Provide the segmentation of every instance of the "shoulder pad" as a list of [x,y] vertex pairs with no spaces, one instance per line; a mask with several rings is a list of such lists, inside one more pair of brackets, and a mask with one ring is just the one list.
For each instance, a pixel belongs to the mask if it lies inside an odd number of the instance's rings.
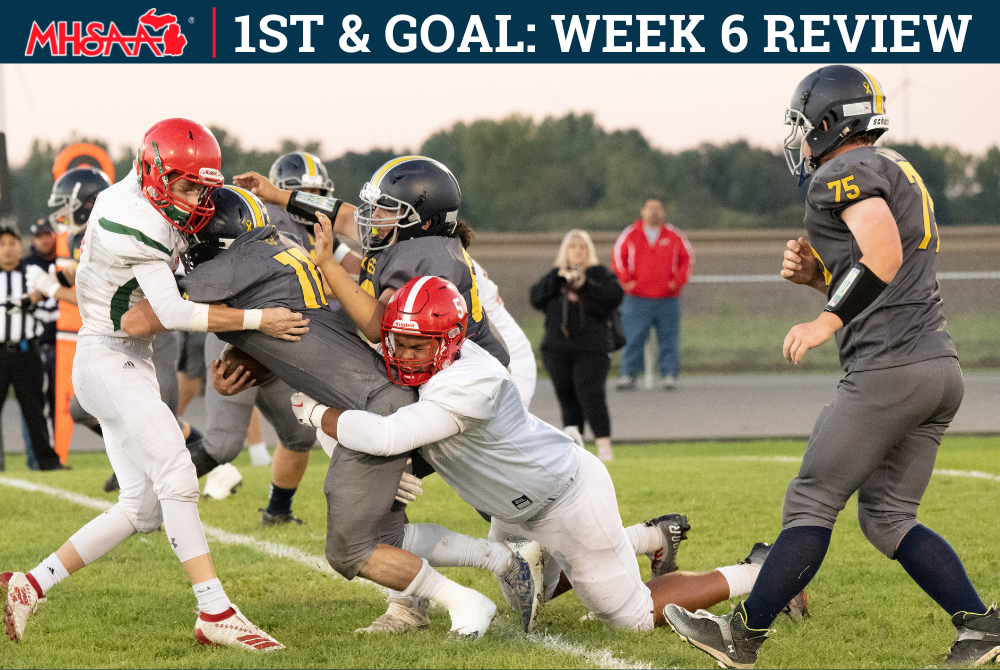
[[890,191],[890,183],[884,172],[884,159],[876,152],[874,147],[860,147],[838,156],[826,163],[813,175],[808,194],[809,206],[822,211],[836,211],[866,199],[876,197],[887,199]]

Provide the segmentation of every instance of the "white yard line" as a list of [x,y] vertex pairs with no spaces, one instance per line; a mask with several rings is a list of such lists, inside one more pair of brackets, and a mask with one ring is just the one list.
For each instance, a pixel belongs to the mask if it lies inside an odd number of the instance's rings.
[[[331,568],[324,557],[313,555],[291,546],[261,540],[203,524],[207,538],[223,544],[245,546],[272,557],[294,561],[308,568],[339,579],[340,575]],[[599,668],[610,668],[616,670],[648,670],[652,665],[629,658],[617,658],[611,649],[592,648],[565,640],[559,635],[535,632],[524,637],[532,643],[539,644],[548,649],[580,658]],[[35,493],[41,493],[102,512],[110,508],[114,503],[46,485],[0,475],[0,485]],[[384,596],[388,590],[364,579],[356,579],[355,582],[361,582],[380,591]],[[517,636],[523,636],[518,631]]]
[[[959,477],[985,480],[989,481],[1000,482],[1000,476],[979,471],[971,471],[951,469],[933,469],[933,475]],[[738,456],[736,457],[722,457],[728,460],[760,462],[801,463],[802,458],[783,456]]]

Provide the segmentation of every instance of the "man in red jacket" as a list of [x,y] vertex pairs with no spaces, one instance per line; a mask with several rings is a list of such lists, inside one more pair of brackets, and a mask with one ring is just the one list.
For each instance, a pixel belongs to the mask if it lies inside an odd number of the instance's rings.
[[687,238],[674,226],[666,223],[664,205],[658,200],[649,198],[643,206],[640,219],[623,231],[613,248],[612,267],[626,293],[621,307],[626,342],[621,359],[621,376],[616,386],[617,390],[633,390],[636,386],[636,379],[644,367],[644,348],[651,326],[656,328],[659,346],[658,366],[664,390],[674,388],[680,368],[679,342],[680,294],[693,269],[693,252]]

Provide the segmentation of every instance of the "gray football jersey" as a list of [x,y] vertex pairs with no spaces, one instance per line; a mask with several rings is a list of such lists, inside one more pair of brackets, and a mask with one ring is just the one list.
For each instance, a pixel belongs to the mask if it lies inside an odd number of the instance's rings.
[[386,416],[415,400],[415,389],[394,385],[389,379],[382,357],[360,339],[348,316],[328,308],[319,275],[305,249],[290,236],[280,232],[272,225],[245,234],[236,239],[230,248],[209,261],[200,264],[179,281],[186,298],[199,302],[221,302],[238,309],[285,307],[310,319],[309,330],[299,341],[292,342],[270,337],[258,331],[236,331],[219,333],[219,338],[244,350],[271,370],[288,385],[327,405],[347,409],[360,409]]
[[505,367],[510,364],[510,357],[502,338],[492,325],[480,301],[475,271],[472,260],[458,239],[438,236],[430,236],[406,240],[363,258],[359,281],[360,286],[372,296],[379,298],[386,289],[397,290],[414,277],[425,276],[438,276],[452,282],[465,299],[469,311],[468,326],[468,338],[490,353]]
[[313,234],[313,223],[303,223],[294,219],[285,209],[269,204],[264,204],[271,223],[281,232],[296,238],[301,246],[307,250],[311,258],[315,258],[315,238]]
[[903,251],[903,263],[892,282],[877,300],[836,334],[842,368],[848,372],[894,367],[939,357],[958,356],[946,327],[935,269],[936,256],[940,243],[931,198],[917,172],[898,152],[882,147],[859,147],[838,156],[821,166],[812,177],[808,193],[805,223],[811,244],[825,268],[829,299],[862,254],[855,238],[840,216],[845,208],[869,198],[881,198],[886,202],[897,223]]

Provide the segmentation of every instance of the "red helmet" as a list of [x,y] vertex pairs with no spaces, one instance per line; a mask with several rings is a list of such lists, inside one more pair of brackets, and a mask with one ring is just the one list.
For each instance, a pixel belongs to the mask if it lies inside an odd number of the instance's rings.
[[[418,386],[426,382],[436,373],[448,367],[457,357],[466,338],[468,313],[464,298],[452,283],[440,277],[424,276],[412,279],[397,291],[389,302],[381,324],[381,334],[384,358],[388,375],[394,383],[405,386]],[[407,359],[395,357],[395,334],[399,334],[431,338],[438,342],[437,349],[429,357],[420,359]]]
[[[213,217],[214,206],[209,198],[212,191],[224,184],[221,168],[221,151],[217,141],[209,129],[196,122],[180,118],[159,121],[146,132],[136,157],[136,168],[138,172],[140,189],[148,201],[174,226],[185,233],[196,233]],[[199,202],[194,206],[171,194],[171,186],[182,179],[202,185]]]

